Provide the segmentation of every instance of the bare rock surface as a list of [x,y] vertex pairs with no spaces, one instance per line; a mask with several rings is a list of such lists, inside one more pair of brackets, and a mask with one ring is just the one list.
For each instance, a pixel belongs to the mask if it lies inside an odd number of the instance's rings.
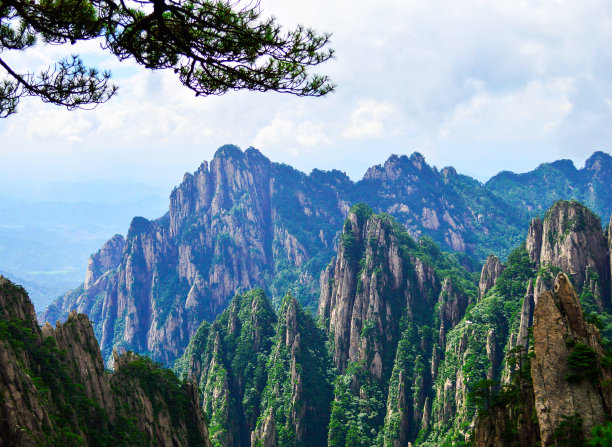
[[[11,446],[64,445],[70,439],[78,439],[81,446],[98,445],[103,436],[138,444],[166,446],[187,445],[192,441],[205,446],[210,446],[207,426],[199,406],[197,388],[192,384],[178,385],[178,381],[171,371],[164,372],[145,358],[129,353],[115,359],[116,372],[111,374],[105,370],[101,353],[91,324],[85,315],[72,311],[66,322],[57,324],[54,329],[48,322],[41,329],[37,324],[32,304],[23,289],[0,276],[0,444]],[[172,396],[164,392],[163,385],[151,391],[151,379],[164,374],[173,383]]]
[[570,275],[574,285],[580,293],[585,287],[589,289],[596,299],[599,310],[611,305],[610,296],[610,259],[608,243],[602,231],[600,219],[587,208],[576,201],[559,201],[548,210],[543,221],[538,218],[531,221],[526,244],[531,260],[542,266],[553,266]]
[[495,284],[498,277],[500,276],[504,269],[503,265],[499,259],[493,255],[489,255],[486,260],[483,266],[481,273],[479,284],[479,299],[481,299]]
[[[589,437],[592,428],[606,421],[610,414],[610,385],[601,385],[612,376],[607,368],[602,369],[600,362],[603,352],[598,331],[593,325],[585,322],[580,303],[567,275],[561,273],[557,276],[554,286],[554,291],[545,292],[540,295],[534,311],[533,333],[534,341],[534,356],[531,369],[535,399],[535,407],[543,446],[555,445],[554,433],[564,416],[568,417],[578,413],[582,419],[582,429],[585,437]],[[583,365],[576,371],[569,360],[576,349],[582,349],[590,354],[593,372],[585,371]]]

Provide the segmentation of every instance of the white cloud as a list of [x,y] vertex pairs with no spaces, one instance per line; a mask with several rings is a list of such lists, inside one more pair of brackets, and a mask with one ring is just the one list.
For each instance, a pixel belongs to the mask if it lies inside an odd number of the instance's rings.
[[546,82],[536,81],[531,82],[522,88],[510,92],[498,93],[481,92],[456,106],[449,115],[440,129],[448,141],[456,137],[465,139],[467,134],[476,141],[481,141],[485,137],[489,140],[507,140],[518,135],[533,135],[543,132],[550,132],[557,128],[572,109],[572,104],[568,98],[572,92],[573,79],[554,79]]
[[[69,47],[42,46],[24,54],[2,53],[17,67],[39,70],[62,55],[79,52],[101,68],[111,68],[120,87],[119,96],[91,112],[67,112],[29,97],[22,102],[19,114],[0,122],[1,177],[7,179],[25,172],[37,181],[40,176],[126,176],[147,177],[172,184],[185,171],[194,169],[221,144],[233,142],[243,147],[256,146],[274,160],[286,162],[305,170],[315,167],[347,169],[353,177],[359,177],[368,165],[382,162],[389,153],[423,152],[428,160],[439,165],[455,165],[458,170],[485,178],[502,169],[527,170],[546,160],[564,157],[584,160],[594,149],[611,151],[612,89],[612,3],[602,0],[574,2],[515,0],[413,1],[313,0],[307,4],[277,0],[262,0],[263,14],[274,14],[283,25],[303,24],[331,33],[337,58],[316,71],[330,74],[338,85],[337,92],[325,99],[299,98],[285,95],[233,92],[221,97],[197,98],[179,83],[172,72],[150,72],[130,62],[121,62],[101,51],[96,41]],[[91,173],[91,166],[100,167],[99,172]],[[55,162],[56,170],[45,168]]]
[[350,122],[348,126],[342,131],[342,137],[348,139],[368,139],[382,137],[385,133],[388,121],[392,118],[396,110],[394,106],[388,103],[380,102],[370,99],[371,100],[360,101],[358,106],[351,115]]
[[291,153],[296,154],[305,149],[307,150],[315,146],[329,145],[330,141],[323,129],[321,124],[308,120],[301,122],[296,122],[281,116],[276,116],[270,123],[260,129],[255,136],[254,141],[254,146],[262,149],[269,148],[280,150],[285,150]]

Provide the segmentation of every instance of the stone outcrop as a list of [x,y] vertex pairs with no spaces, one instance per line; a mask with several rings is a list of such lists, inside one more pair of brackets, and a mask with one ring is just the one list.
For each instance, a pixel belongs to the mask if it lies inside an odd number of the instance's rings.
[[604,236],[599,218],[578,202],[570,201],[560,201],[548,210],[543,221],[535,219],[531,222],[526,243],[527,248],[531,260],[542,266],[549,265],[560,269],[571,276],[573,283],[580,292],[585,288],[589,289],[595,298],[599,310],[612,305],[610,298],[610,260],[608,242]]
[[541,442],[537,422],[533,416],[535,412],[535,404],[532,384],[528,381],[523,379],[516,379],[518,390],[516,401],[511,405],[496,405],[489,409],[487,415],[478,417],[475,423],[472,443],[474,447],[503,447],[510,445],[525,447],[532,447],[537,445]]
[[[200,407],[198,397],[198,389],[195,383],[185,383],[179,391],[184,394],[183,401],[172,395],[177,389],[163,389],[167,385],[162,381],[155,382],[155,374],[160,372],[154,370],[148,373],[149,364],[142,361],[142,357],[130,352],[119,356],[114,352],[115,371],[110,381],[116,396],[117,406],[130,415],[137,415],[135,424],[138,430],[143,433],[152,445],[170,446],[199,444],[208,447],[212,446],[209,439],[208,428]],[[173,374],[169,371],[165,374]]]
[[533,284],[533,280],[530,280],[523,300],[523,304],[521,310],[520,323],[518,332],[514,346],[521,346],[524,350],[528,350],[529,335],[529,331],[533,324],[533,317],[535,302],[535,294]]
[[446,346],[446,336],[447,332],[456,326],[460,322],[464,315],[467,307],[472,301],[465,293],[458,292],[453,285],[451,278],[447,277],[443,282],[438,300],[438,315],[440,322],[439,337],[438,342],[439,346]]
[[[598,329],[585,321],[580,303],[576,292],[565,274],[559,272],[554,285],[554,291],[545,292],[539,295],[534,312],[533,330],[534,344],[531,371],[535,400],[535,407],[541,439],[543,446],[555,445],[555,430],[558,429],[564,417],[580,415],[583,435],[588,438],[593,427],[603,423],[612,417],[612,391],[609,381],[612,377],[612,371],[601,363],[603,352]],[[582,356],[579,364],[571,363],[578,353]]]
[[[83,446],[97,445],[101,442],[169,446],[194,444],[210,447],[207,426],[199,407],[196,389],[191,383],[181,386],[172,372],[162,370],[147,359],[131,353],[116,358],[114,374],[105,371],[101,353],[88,318],[73,311],[65,323],[58,323],[55,328],[47,323],[42,329],[37,325],[33,307],[24,290],[0,276],[0,438],[3,444],[19,446],[42,445],[65,445],[75,439]],[[155,383],[156,378],[165,375],[165,379]]]
[[[556,445],[556,432],[576,420],[570,418],[580,414],[583,434],[587,438],[592,427],[602,422],[610,415],[609,392],[602,377],[596,378],[597,374],[608,374],[599,362],[603,355],[596,328],[585,322],[580,300],[590,307],[589,312],[599,312],[608,307],[610,283],[609,245],[598,218],[585,207],[577,202],[559,201],[547,211],[543,220],[536,218],[531,221],[525,246],[528,256],[538,270],[538,275],[529,280],[518,319],[518,330],[509,334],[509,353],[500,379],[503,386],[518,389],[520,399],[492,407],[487,416],[476,421],[475,446],[503,446],[504,433],[516,433],[521,446],[533,445],[536,441],[546,445]],[[590,380],[574,380],[577,372],[566,365],[576,346],[585,352],[590,352],[596,360]],[[525,355],[533,348],[532,358]],[[531,414],[538,416],[532,423]]]
[[[575,445],[585,444],[590,437],[593,427],[604,423],[612,418],[612,388],[610,384],[612,370],[603,360],[605,355],[597,327],[585,321],[578,296],[566,274],[560,272],[555,278],[553,290],[544,291],[538,295],[533,313],[533,346],[511,354],[519,361],[511,382],[506,386],[517,391],[508,394],[509,398],[498,403],[476,421],[474,447],[507,446],[508,432],[513,434],[511,439],[526,447],[540,443],[544,447],[557,445],[570,435]],[[534,349],[530,354],[526,349]]]
[[481,299],[495,284],[498,277],[500,276],[504,269],[503,265],[497,257],[493,255],[489,255],[486,260],[483,266],[481,273],[479,284],[479,299]]

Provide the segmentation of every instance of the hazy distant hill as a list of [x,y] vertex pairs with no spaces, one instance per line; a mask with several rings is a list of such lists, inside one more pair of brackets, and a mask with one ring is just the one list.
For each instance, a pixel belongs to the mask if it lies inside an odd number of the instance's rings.
[[[89,255],[94,252],[113,234],[125,232],[134,214],[158,215],[164,208],[166,195],[159,196],[146,185],[123,185],[119,186],[88,184],[55,184],[42,191],[26,188],[2,188],[0,195],[0,268],[8,278],[26,287],[36,308],[40,312],[53,300],[70,288],[74,288],[83,280]],[[57,197],[62,197],[62,201],[57,201]]]
[[547,209],[556,201],[562,199],[575,199],[588,206],[602,218],[603,222],[607,223],[612,212],[612,156],[603,152],[596,152],[587,159],[583,168],[577,169],[571,160],[561,160],[542,164],[533,171],[521,174],[504,171],[491,178],[485,185],[489,189],[502,197],[516,207],[524,207],[532,214],[540,214]]

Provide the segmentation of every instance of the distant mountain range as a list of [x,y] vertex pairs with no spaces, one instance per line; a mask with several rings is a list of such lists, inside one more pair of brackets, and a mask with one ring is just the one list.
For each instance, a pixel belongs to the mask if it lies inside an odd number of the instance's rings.
[[562,160],[543,164],[531,172],[520,174],[504,171],[491,178],[484,186],[490,190],[501,196],[504,200],[518,208],[524,207],[532,214],[538,214],[547,209],[556,201],[562,199],[574,199],[589,207],[606,222],[609,220],[612,208],[612,164],[610,155],[603,152],[596,152],[586,160],[585,165],[582,169],[577,169],[571,160]]
[[[0,270],[4,276],[26,287],[37,311],[41,312],[56,298],[83,281],[88,257],[100,247],[113,234],[126,231],[134,214],[143,213],[148,216],[155,216],[163,213],[167,195],[160,195],[145,185],[136,184],[116,185],[103,185],[95,183],[89,184],[58,184],[46,185],[45,191],[37,191],[34,187],[8,188],[3,184],[0,193]],[[122,194],[126,190],[130,191],[130,195]]]
[[211,321],[225,309],[234,294],[261,286],[277,306],[288,291],[303,305],[315,311],[318,303],[320,274],[334,256],[345,219],[352,205],[363,202],[377,213],[388,213],[404,226],[411,237],[429,236],[444,249],[462,253],[457,261],[469,271],[477,271],[488,254],[495,253],[503,259],[524,239],[529,219],[547,209],[555,200],[577,198],[585,201],[607,221],[612,207],[611,186],[612,156],[598,151],[588,159],[583,169],[576,170],[569,160],[545,164],[528,174],[500,173],[485,184],[458,173],[451,166],[440,170],[427,164],[422,155],[415,153],[409,157],[393,155],[382,165],[372,166],[361,181],[353,182],[341,171],[315,171],[307,175],[286,165],[272,162],[254,148],[243,150],[230,145],[219,148],[210,164],[205,162],[192,174],[186,174],[181,184],[172,191],[168,213],[158,219],[133,218],[126,239],[118,234],[90,259],[84,284],[56,301],[40,317],[40,321],[64,319],[72,309],[89,314],[105,358],[109,360],[113,347],[119,347],[151,354],[154,359],[170,364],[179,356],[202,321]]

